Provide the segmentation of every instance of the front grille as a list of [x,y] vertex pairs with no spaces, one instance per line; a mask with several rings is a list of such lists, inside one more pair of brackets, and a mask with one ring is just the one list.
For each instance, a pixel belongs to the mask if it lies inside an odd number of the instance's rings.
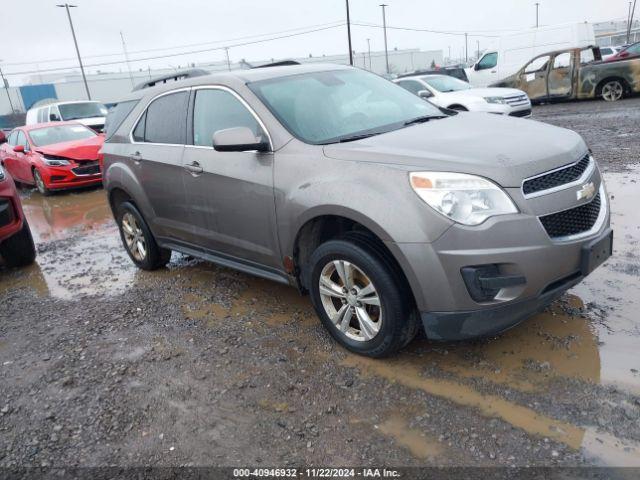
[[540,176],[525,181],[522,188],[525,195],[528,195],[570,183],[580,178],[590,164],[590,156],[588,153],[578,162],[568,166]]
[[510,113],[510,116],[517,117],[526,117],[530,115],[531,115],[532,111],[531,109],[525,109],[527,110],[523,110]]
[[94,175],[100,173],[100,169],[98,161],[93,161],[89,162],[85,162],[80,166],[73,168],[72,171],[77,175]]
[[530,103],[528,96],[526,94],[522,94],[520,95],[516,95],[507,97],[503,97],[508,105],[513,106],[521,106],[526,105]]
[[568,210],[540,217],[540,220],[548,235],[552,238],[559,238],[582,233],[589,231],[595,224],[600,213],[601,205],[601,201],[600,194],[597,194],[591,202]]

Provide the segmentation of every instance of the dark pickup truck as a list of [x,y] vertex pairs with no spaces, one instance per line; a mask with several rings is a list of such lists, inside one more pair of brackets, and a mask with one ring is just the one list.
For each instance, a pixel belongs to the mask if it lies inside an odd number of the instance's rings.
[[599,47],[590,47],[556,51],[543,54],[533,59],[515,74],[490,86],[515,88],[525,91],[533,102],[538,103],[544,101],[578,99],[588,99],[601,97],[607,101],[616,101],[624,97],[640,92],[640,58],[610,62],[603,62]]

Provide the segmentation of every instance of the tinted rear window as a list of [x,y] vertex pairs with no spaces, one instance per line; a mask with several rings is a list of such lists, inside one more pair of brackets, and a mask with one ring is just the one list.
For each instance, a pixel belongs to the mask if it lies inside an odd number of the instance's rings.
[[186,144],[186,124],[188,97],[188,92],[178,92],[163,96],[153,101],[146,110],[146,124],[144,130],[144,141],[152,143],[175,144]]
[[105,122],[105,131],[107,140],[112,137],[137,104],[139,100],[128,101],[119,103],[110,110]]

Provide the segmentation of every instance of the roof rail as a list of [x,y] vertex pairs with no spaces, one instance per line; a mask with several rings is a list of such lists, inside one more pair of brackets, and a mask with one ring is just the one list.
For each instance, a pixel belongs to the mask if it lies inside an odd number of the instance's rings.
[[202,69],[191,69],[155,77],[137,85],[132,89],[135,91],[146,88],[150,88],[160,84],[165,84],[171,81],[178,81],[211,74],[207,71]]
[[280,61],[252,67],[253,68],[264,68],[271,67],[284,66],[288,66],[301,65],[301,63],[293,60],[282,60],[284,61]]

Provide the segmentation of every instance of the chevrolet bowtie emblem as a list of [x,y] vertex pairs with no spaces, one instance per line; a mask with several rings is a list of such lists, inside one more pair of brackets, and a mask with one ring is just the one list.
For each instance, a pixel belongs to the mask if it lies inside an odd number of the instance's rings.
[[589,200],[594,197],[596,190],[595,186],[593,182],[591,182],[582,186],[576,193],[577,196],[577,200],[580,200],[585,199]]

